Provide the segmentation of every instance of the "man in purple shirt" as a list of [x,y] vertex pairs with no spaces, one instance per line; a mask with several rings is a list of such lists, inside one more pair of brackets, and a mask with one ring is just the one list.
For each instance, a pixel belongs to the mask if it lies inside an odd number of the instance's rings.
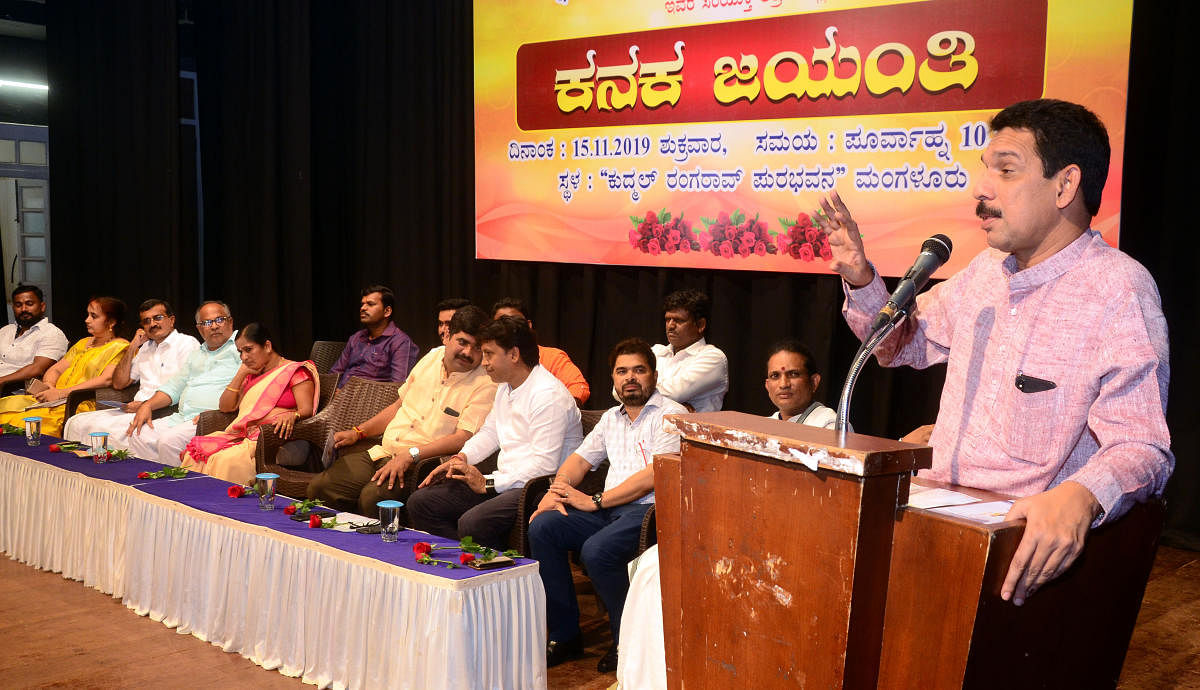
[[[963,270],[917,298],[914,312],[880,346],[876,354],[883,365],[924,367],[945,361],[948,365],[937,421],[929,441],[934,450],[930,478],[1019,495],[1005,519],[1025,519],[1026,528],[1001,589],[1001,597],[1020,606],[1031,593],[1067,570],[1082,550],[1089,528],[1117,518],[1134,503],[1161,494],[1175,464],[1165,419],[1169,375],[1167,329],[1154,279],[1139,263],[1108,245],[1089,225],[1099,208],[1110,156],[1107,132],[1095,114],[1075,104],[1046,99],[1015,104],[995,115],[973,194],[989,247]],[[886,288],[865,256],[861,234],[837,193],[821,203],[825,216],[819,220],[834,253],[831,268],[844,278],[845,318],[860,339],[870,335],[872,319],[889,297]]]
[[390,288],[380,285],[373,285],[361,290],[360,320],[364,328],[352,335],[338,360],[331,368],[331,372],[339,374],[338,385],[340,389],[352,375],[383,382],[403,382],[418,358],[418,349],[409,336],[390,322],[396,298]]

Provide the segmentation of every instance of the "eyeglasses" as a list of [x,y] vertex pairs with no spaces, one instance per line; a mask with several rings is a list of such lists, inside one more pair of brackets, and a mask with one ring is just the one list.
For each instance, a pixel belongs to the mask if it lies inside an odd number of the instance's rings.
[[169,316],[165,314],[158,314],[151,317],[142,318],[140,322],[143,326],[147,326],[153,323],[160,322]]
[[215,318],[201,321],[196,323],[196,327],[211,327],[215,325],[222,325],[228,321],[231,321],[231,317],[224,316],[220,316]]

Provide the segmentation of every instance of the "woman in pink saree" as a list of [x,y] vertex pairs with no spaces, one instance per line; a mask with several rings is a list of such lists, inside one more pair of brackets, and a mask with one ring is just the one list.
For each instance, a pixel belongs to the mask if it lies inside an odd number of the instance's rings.
[[219,409],[224,412],[238,411],[237,418],[224,430],[211,435],[194,437],[181,454],[182,467],[241,484],[250,484],[255,474],[255,453],[261,425],[272,424],[275,432],[283,438],[289,438],[295,423],[315,413],[319,394],[318,375],[312,361],[296,362],[285,359],[273,347],[268,330],[259,323],[251,323],[241,330],[235,342],[243,363],[219,399]]

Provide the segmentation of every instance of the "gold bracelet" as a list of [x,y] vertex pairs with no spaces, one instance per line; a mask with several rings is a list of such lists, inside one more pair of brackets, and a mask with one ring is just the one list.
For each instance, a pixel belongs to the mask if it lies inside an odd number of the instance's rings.
[[226,385],[225,390],[231,391],[236,393],[240,393],[240,388],[235,388],[231,386],[227,386]]

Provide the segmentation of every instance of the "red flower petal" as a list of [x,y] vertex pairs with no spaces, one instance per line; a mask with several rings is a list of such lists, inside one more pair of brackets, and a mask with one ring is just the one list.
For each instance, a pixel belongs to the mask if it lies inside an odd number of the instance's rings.
[[460,563],[465,564],[469,563],[475,560],[476,556],[471,553],[463,552],[465,553],[460,554]]
[[291,504],[286,507],[283,512],[287,515],[291,515],[295,514],[297,509],[295,505]]
[[321,527],[322,523],[322,519],[320,515],[314,513],[310,518],[308,523],[310,528],[317,528]]

